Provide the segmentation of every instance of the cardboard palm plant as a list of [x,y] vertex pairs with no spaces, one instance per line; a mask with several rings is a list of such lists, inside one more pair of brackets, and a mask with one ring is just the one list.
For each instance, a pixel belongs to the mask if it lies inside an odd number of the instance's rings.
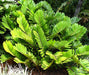
[[[6,40],[3,44],[4,49],[7,53],[6,55],[2,55],[1,57],[1,61],[4,62],[12,58],[14,58],[14,61],[17,63],[21,63],[27,65],[29,68],[34,67],[41,68],[44,70],[48,69],[49,68],[59,68],[63,67],[67,69],[70,75],[76,75],[74,71],[73,73],[73,70],[76,70],[77,75],[79,75],[82,70],[82,74],[88,73],[89,71],[89,65],[85,64],[88,63],[89,63],[88,61],[86,62],[81,58],[84,56],[88,55],[89,53],[89,46],[85,45],[81,45],[83,44],[80,42],[81,37],[83,36],[86,31],[86,28],[76,23],[72,23],[70,17],[65,16],[65,14],[63,13],[57,12],[55,13],[47,2],[43,1],[39,2],[40,3],[35,4],[33,0],[21,0],[19,3],[18,9],[11,11],[11,13],[3,17],[2,21],[3,21],[2,23],[4,27],[10,30],[11,36],[12,37],[11,40]],[[79,69],[80,71],[77,70]]]

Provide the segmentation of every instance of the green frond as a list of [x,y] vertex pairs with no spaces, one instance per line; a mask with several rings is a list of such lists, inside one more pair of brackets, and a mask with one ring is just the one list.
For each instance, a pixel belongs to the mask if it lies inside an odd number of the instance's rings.
[[70,49],[67,51],[63,52],[63,56],[69,58],[71,58],[74,54],[74,50]]
[[[72,67],[68,67],[67,70],[69,75],[89,75],[88,71],[89,73],[89,61],[86,59],[81,60],[80,58],[81,65],[83,66],[76,67],[76,64],[75,66],[73,65]],[[84,66],[86,68],[81,67]]]
[[16,50],[23,55],[27,57],[29,61],[31,61],[35,64],[37,65],[38,63],[37,59],[33,54],[33,53],[27,51],[27,48],[23,45],[19,43],[15,45],[15,50]]
[[33,10],[34,10],[35,4],[33,0],[26,0],[22,3],[21,12],[22,10],[23,14],[26,14],[28,7],[30,11]]
[[23,61],[27,58],[14,49],[14,47],[10,41],[5,41],[3,44],[3,46],[6,52],[10,53],[12,56],[15,56],[19,59],[23,60]]
[[6,28],[4,28],[4,27],[0,25],[0,34],[4,34],[6,32]]
[[47,69],[53,64],[54,60],[53,60],[49,63],[50,62],[46,62],[48,61],[44,58],[43,57],[41,66],[45,71]]
[[6,52],[10,53],[13,57],[14,55],[12,51],[14,50],[12,43],[9,41],[5,41],[3,44],[3,46]]
[[47,47],[47,43],[46,36],[45,36],[43,31],[41,27],[39,26],[35,27],[37,28],[37,31],[33,31],[33,32],[35,36],[35,38],[39,46],[39,48],[46,49]]
[[36,4],[35,3],[33,0],[28,0],[29,2],[28,3],[28,7],[30,11],[34,11],[35,9]]
[[27,48],[21,44],[19,43],[15,45],[15,50],[16,50],[24,55],[27,54],[28,54]]
[[35,9],[36,10],[41,8],[42,7],[43,7],[45,11],[45,8],[48,14],[48,16],[50,16],[54,14],[54,12],[51,7],[50,4],[49,4],[45,1],[40,1],[42,2],[37,3]]
[[17,58],[14,58],[14,62],[18,63],[22,63],[25,64],[26,62],[21,60]]
[[18,23],[20,28],[26,33],[31,36],[31,29],[25,17],[25,15],[21,15],[21,16],[17,18],[17,23]]
[[51,37],[52,36],[53,37],[58,34],[58,33],[62,31],[68,26],[69,26],[69,22],[65,21],[61,21],[55,25],[53,29]]
[[87,45],[83,45],[85,46],[81,46],[76,49],[76,54],[80,56],[81,55],[89,55],[89,46]]
[[16,18],[23,15],[23,13],[19,10],[15,11],[12,12],[13,16],[17,17]]
[[48,42],[48,46],[51,47],[52,47],[56,48],[60,50],[64,48],[70,48],[69,42],[65,40],[64,41],[60,41],[50,40]]
[[63,21],[65,17],[65,14],[60,12],[56,12],[54,18],[55,16],[55,20],[56,18],[58,22],[59,19],[59,21]]
[[72,58],[74,54],[72,50],[68,50],[67,52],[62,52],[62,55],[60,57],[59,56],[55,62],[56,64],[60,64],[67,63],[73,61],[71,58]]
[[35,65],[39,65],[39,61],[36,56],[32,55],[34,54],[30,52],[28,52],[29,58]]
[[10,30],[12,30],[14,27],[14,23],[13,22],[10,18],[10,16],[6,15],[8,16],[3,16],[2,21],[2,25],[6,28]]
[[58,42],[60,41],[55,41],[53,45],[54,47],[60,50],[62,49],[60,48],[69,48],[70,45],[69,45],[68,41],[62,41]]
[[51,53],[53,52],[47,51],[46,53],[51,59],[56,60],[56,56],[55,58],[54,54]]
[[39,54],[40,52],[41,57],[44,57],[45,55],[45,50],[43,49],[38,50]]
[[66,35],[64,37],[72,36],[73,37],[77,40],[81,38],[85,33],[87,30],[86,28],[75,23],[76,24],[74,24],[70,27],[66,29]]
[[42,26],[45,25],[46,21],[44,18],[44,12],[41,10],[40,10],[36,11],[36,13],[34,14],[34,18],[38,25]]
[[22,13],[23,11],[23,14],[26,14],[28,2],[29,1],[25,0],[23,3],[22,7],[21,8]]
[[1,63],[7,62],[6,61],[11,59],[12,58],[14,57],[9,54],[3,54],[0,56],[1,58]]
[[33,46],[34,46],[33,42],[34,43],[31,36],[30,36],[26,34],[18,28],[15,28],[15,29],[11,31],[11,36],[12,34],[13,39],[18,38],[25,40],[27,42]]
[[80,40],[75,40],[77,41],[73,41],[72,45],[74,49],[75,47],[75,49],[82,46],[82,42],[81,44]]
[[72,50],[70,50],[66,52],[57,51],[57,52],[53,54],[52,52],[48,51],[46,53],[51,59],[55,60],[56,65],[57,64],[61,64],[66,63],[73,61],[71,58],[72,58],[74,54],[73,54]]
[[49,27],[46,23],[45,17],[44,16],[44,12],[41,10],[40,10],[36,11],[36,13],[34,14],[34,18],[37,23],[37,24],[41,26],[45,33],[46,34],[50,33],[49,32]]

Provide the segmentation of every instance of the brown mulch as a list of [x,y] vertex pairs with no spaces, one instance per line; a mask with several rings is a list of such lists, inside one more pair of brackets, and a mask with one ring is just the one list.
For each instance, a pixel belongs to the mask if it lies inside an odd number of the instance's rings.
[[67,73],[66,69],[62,69],[58,71],[58,70],[49,71],[51,70],[47,71],[40,71],[42,72],[34,71],[33,70],[32,75],[68,75],[68,71]]

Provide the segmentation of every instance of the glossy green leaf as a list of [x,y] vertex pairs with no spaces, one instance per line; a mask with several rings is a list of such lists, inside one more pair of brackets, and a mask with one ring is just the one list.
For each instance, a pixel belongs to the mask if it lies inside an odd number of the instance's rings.
[[40,48],[46,49],[47,47],[47,41],[43,31],[41,27],[39,26],[37,26],[37,31],[33,31],[33,32],[35,36],[35,38]]
[[59,49],[60,50],[64,48],[69,48],[70,46],[68,41],[61,41],[49,40],[48,43],[49,47],[53,47]]
[[44,18],[44,12],[42,10],[38,10],[35,14],[34,17],[36,22],[41,26],[45,24],[46,22],[46,20]]
[[0,34],[4,34],[5,32],[0,30]]
[[33,45],[33,41],[31,37],[31,36],[28,35],[24,33],[24,32],[17,28],[15,28],[15,29],[11,31],[11,34],[13,38],[19,38],[24,40],[30,44]]
[[42,62],[42,63],[41,67],[45,70],[49,68],[53,63],[53,61],[50,62],[50,63],[43,59]]
[[[65,52],[62,52],[62,53],[61,52],[58,52],[61,53],[61,56],[57,56],[57,59],[56,62],[55,62],[56,64],[63,64],[63,63],[68,63],[68,62],[74,61],[71,59],[73,57],[74,54],[73,54],[74,52],[72,50],[69,50]],[[59,55],[60,55],[60,54]]]
[[14,47],[10,41],[5,41],[3,44],[3,46],[6,52],[10,53],[12,56],[16,56],[18,58],[22,60],[25,60],[27,58],[25,57],[17,51],[14,49]]
[[38,25],[40,25],[46,34],[50,33],[49,32],[49,27],[46,23],[45,17],[44,16],[44,12],[41,10],[40,10],[36,11],[36,13],[34,14],[34,18]]
[[6,28],[4,28],[4,27],[0,25],[0,34],[4,34],[6,32]]
[[54,26],[52,33],[52,37],[53,37],[57,34],[65,29],[69,24],[69,23],[65,21],[62,21],[58,23]]
[[15,45],[15,49],[19,52],[23,54],[23,55],[28,53],[27,48],[21,44],[19,43]]
[[12,22],[7,21],[10,19],[6,19],[9,17],[7,16],[8,17],[3,16],[2,21],[2,25],[6,28],[10,30],[12,30],[11,26],[10,28],[11,24],[8,24]]
[[26,61],[23,61],[17,58],[14,58],[14,60],[17,64],[18,63],[26,64]]
[[76,54],[80,56],[81,55],[89,55],[89,46],[87,45],[83,46],[78,47],[78,49],[76,49]]
[[86,28],[75,23],[75,25],[74,23],[71,27],[67,28],[66,33],[66,35],[64,37],[72,36],[73,37],[76,39],[80,39],[85,33],[87,30]]
[[28,7],[30,11],[34,9],[35,5],[34,1],[32,0],[24,0],[22,4],[21,10],[25,15]]
[[42,7],[48,11],[48,15],[50,16],[54,14],[54,12],[51,7],[50,4],[49,5],[46,1],[42,1],[38,3],[37,2],[35,9],[36,10]]
[[16,43],[15,49],[22,54],[28,58],[28,60],[32,61],[33,63],[38,64],[37,59],[33,54],[33,53],[27,51],[27,48],[23,45],[19,43],[17,45]]
[[11,60],[9,59],[14,58],[9,54],[2,54],[1,57],[1,61],[2,63],[8,61],[6,60]]
[[51,53],[53,52],[47,51],[46,54],[49,55],[50,58],[56,60],[56,56],[55,58],[54,54]]
[[21,16],[17,18],[17,23],[18,23],[20,28],[26,33],[31,36],[31,29],[25,17],[25,15],[21,15]]

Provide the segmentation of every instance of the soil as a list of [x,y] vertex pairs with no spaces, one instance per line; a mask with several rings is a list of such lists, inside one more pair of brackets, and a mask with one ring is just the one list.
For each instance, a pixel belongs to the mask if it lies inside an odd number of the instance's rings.
[[42,72],[34,71],[33,70],[32,75],[68,75],[67,71],[66,70],[62,70],[58,71],[54,70],[55,71],[40,71]]

